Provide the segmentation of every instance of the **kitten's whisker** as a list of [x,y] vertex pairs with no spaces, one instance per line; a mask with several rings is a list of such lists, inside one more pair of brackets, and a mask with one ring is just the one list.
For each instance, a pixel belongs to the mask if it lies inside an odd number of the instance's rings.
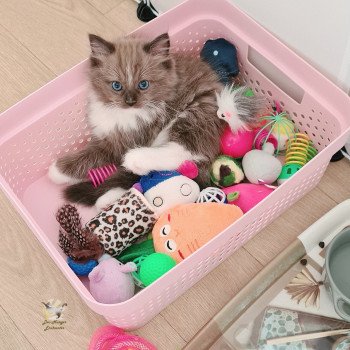
[[[150,64],[151,58],[152,57],[147,57],[147,59],[144,65],[142,66],[141,71],[141,72],[150,67],[149,62]],[[154,63],[153,66],[155,65]]]
[[149,65],[149,64],[151,60],[151,56],[148,56],[146,61],[142,68],[141,69],[141,76],[145,71],[149,71],[148,70],[153,68],[158,64],[154,63],[152,64],[154,65]]
[[159,64],[154,64],[143,68],[140,73],[141,76],[145,75]]
[[173,111],[174,112],[176,112],[176,117],[179,117],[180,114],[184,113],[184,111],[181,111],[174,108],[168,104],[166,102],[166,107]]

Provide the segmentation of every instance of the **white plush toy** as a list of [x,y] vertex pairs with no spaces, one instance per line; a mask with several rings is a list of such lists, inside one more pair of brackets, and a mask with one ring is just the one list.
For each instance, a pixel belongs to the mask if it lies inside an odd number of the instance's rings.
[[254,184],[271,184],[276,181],[282,170],[282,165],[280,161],[270,153],[262,150],[255,150],[257,149],[249,151],[243,158],[242,163],[243,170],[247,179]]
[[198,199],[200,193],[200,189],[197,183],[188,177],[183,175],[177,171],[153,171],[146,175],[141,177],[139,185],[145,197],[156,213],[156,214],[161,215],[164,211],[180,204],[193,203]]
[[249,130],[250,126],[254,126],[257,122],[257,116],[263,106],[263,99],[260,97],[256,97],[250,88],[246,86],[238,87],[232,84],[233,85],[226,85],[220,93],[216,93],[218,108],[217,114],[219,118],[225,120],[229,125],[232,132],[236,132],[241,129]]

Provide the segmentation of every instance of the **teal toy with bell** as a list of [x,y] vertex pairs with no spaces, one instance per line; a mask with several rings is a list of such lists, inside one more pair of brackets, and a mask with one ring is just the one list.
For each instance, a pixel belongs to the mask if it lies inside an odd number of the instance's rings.
[[135,283],[138,287],[143,288],[147,287],[170,270],[176,265],[176,261],[171,257],[165,254],[161,253],[154,253],[147,256],[143,256],[133,260],[137,267],[137,271],[133,272],[132,274]]

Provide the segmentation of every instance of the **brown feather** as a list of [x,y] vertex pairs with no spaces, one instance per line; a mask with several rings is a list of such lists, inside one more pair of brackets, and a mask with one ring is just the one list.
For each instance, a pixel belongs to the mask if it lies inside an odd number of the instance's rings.
[[86,228],[82,229],[81,220],[77,208],[69,204],[66,204],[57,211],[56,218],[60,226],[58,244],[66,255],[77,261],[84,262],[91,259],[97,260],[104,253],[104,249],[99,241],[98,237]]

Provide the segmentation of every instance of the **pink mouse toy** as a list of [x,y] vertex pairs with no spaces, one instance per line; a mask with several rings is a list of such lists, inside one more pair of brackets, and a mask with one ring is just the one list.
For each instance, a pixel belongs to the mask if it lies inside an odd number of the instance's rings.
[[232,133],[230,126],[227,126],[224,131],[221,137],[221,143],[220,141],[221,150],[222,154],[230,156],[234,158],[242,158],[248,151],[252,150],[255,136],[256,132],[255,130],[247,130],[242,128]]
[[271,193],[273,192],[274,188],[261,184],[262,185],[255,184],[245,183],[241,183],[222,189],[225,193],[227,197],[228,204],[233,204],[237,206],[245,213],[256,205]]
[[132,297],[135,291],[135,287],[131,273],[137,270],[136,264],[130,262],[124,265],[114,258],[111,257],[101,261],[98,266],[93,269],[88,276],[90,281],[90,294],[99,302],[107,304],[110,304],[122,302]]

